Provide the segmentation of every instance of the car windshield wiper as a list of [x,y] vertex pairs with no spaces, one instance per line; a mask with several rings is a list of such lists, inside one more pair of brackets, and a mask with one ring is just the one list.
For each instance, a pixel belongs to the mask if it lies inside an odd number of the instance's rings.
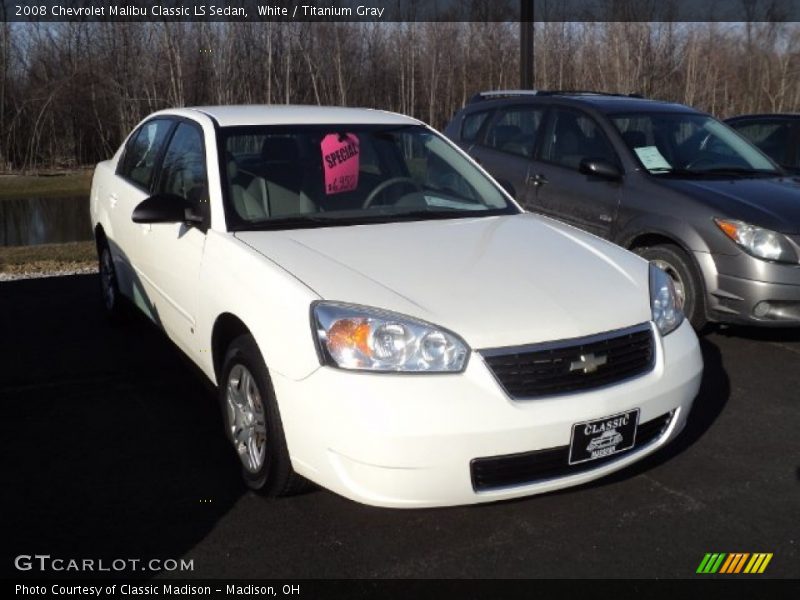
[[664,175],[679,176],[692,177],[700,175],[702,173],[695,171],[677,168],[672,168],[660,167],[658,168],[649,169],[649,173],[657,175]]
[[660,168],[650,169],[649,173],[657,175],[693,178],[712,177],[727,176],[743,178],[756,177],[775,176],[780,174],[775,171],[759,170],[747,168],[733,167],[717,167],[719,168],[702,169]]
[[308,227],[322,227],[340,224],[335,221],[346,220],[341,217],[323,216],[326,213],[315,213],[304,215],[296,215],[284,217],[262,219],[241,223],[233,227],[234,231],[270,230],[276,229],[288,229]]
[[459,218],[474,216],[487,216],[507,213],[507,209],[493,209],[467,210],[437,207],[434,211],[429,209],[404,211],[371,209],[367,211],[362,210],[340,211],[264,219],[243,223],[234,227],[233,231],[255,231],[343,226],[364,224],[383,223],[417,220]]
[[446,207],[437,207],[433,210],[427,209],[406,211],[387,214],[386,216],[393,220],[414,220],[460,218],[474,216],[487,216],[487,214],[492,214],[491,210],[483,209],[462,209]]
[[776,171],[771,171],[767,170],[738,167],[717,167],[715,168],[703,169],[697,172],[702,174],[717,175],[728,175],[746,177],[771,176],[778,175],[780,174]]

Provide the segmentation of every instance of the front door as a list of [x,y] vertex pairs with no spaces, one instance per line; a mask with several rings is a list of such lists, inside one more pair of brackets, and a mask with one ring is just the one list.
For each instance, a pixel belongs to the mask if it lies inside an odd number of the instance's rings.
[[608,238],[617,215],[622,193],[622,182],[612,181],[580,172],[580,164],[585,159],[601,159],[617,166],[620,162],[610,142],[593,118],[581,111],[565,108],[555,108],[549,113],[543,132],[536,159],[532,164],[528,180],[532,190],[528,196],[533,200],[530,209],[559,219],[599,236]]
[[139,269],[143,247],[141,241],[143,233],[150,229],[149,225],[137,224],[132,221],[131,216],[135,207],[150,195],[157,165],[167,140],[175,124],[171,119],[155,118],[144,123],[131,135],[116,170],[116,175],[120,180],[113,190],[106,190],[108,204],[113,230],[108,232],[111,252],[114,260],[120,290],[146,313],[150,313],[150,303],[140,276]]
[[194,334],[198,305],[199,274],[205,244],[208,219],[208,192],[207,169],[203,133],[199,126],[187,121],[181,121],[176,127],[165,151],[162,166],[157,176],[154,193],[170,193],[190,205],[192,213],[204,217],[204,223],[173,223],[153,224],[142,230],[141,245],[144,258],[140,263],[148,294],[152,299],[155,320],[160,323],[174,341],[192,356],[197,351]]

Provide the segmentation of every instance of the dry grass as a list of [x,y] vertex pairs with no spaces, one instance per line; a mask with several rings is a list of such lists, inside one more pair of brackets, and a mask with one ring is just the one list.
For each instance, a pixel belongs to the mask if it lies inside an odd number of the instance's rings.
[[92,174],[91,170],[76,171],[49,175],[0,175],[0,199],[9,198],[42,197],[77,196],[88,198],[90,190]]
[[59,244],[52,244],[29,246],[0,247],[0,273],[9,273],[13,274],[47,272],[95,266],[97,262],[96,252],[94,242],[90,241]]

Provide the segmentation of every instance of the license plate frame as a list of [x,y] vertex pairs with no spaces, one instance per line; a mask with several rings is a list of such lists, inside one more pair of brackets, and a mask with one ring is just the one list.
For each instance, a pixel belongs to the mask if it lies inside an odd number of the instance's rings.
[[570,441],[568,463],[572,465],[585,463],[623,453],[633,448],[635,444],[639,421],[640,409],[636,408],[604,417],[581,422],[573,424]]

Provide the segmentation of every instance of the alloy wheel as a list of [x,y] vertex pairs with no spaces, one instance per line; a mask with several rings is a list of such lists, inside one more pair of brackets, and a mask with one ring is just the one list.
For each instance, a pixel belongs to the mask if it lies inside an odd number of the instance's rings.
[[263,467],[266,457],[266,443],[267,439],[265,414],[261,394],[254,378],[250,371],[244,365],[237,363],[231,368],[226,385],[226,400],[231,438],[244,468],[251,473],[256,473]]

